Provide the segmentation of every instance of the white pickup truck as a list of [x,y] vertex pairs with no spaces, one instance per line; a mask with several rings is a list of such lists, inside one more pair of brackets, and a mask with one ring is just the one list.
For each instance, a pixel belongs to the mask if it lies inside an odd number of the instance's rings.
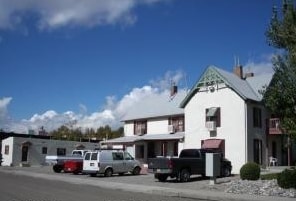
[[54,155],[47,155],[45,158],[45,162],[50,165],[53,165],[53,171],[57,173],[60,173],[64,168],[64,162],[67,160],[72,160],[83,161],[83,158],[86,152],[90,151],[88,150],[73,150],[71,154],[71,155],[62,156]]

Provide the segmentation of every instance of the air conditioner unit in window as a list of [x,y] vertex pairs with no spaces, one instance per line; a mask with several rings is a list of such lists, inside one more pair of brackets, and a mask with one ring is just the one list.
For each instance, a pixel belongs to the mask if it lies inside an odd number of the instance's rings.
[[206,128],[210,131],[215,131],[216,129],[216,122],[214,121],[207,121],[206,124]]
[[168,131],[170,134],[174,133],[174,126],[172,125],[168,125]]

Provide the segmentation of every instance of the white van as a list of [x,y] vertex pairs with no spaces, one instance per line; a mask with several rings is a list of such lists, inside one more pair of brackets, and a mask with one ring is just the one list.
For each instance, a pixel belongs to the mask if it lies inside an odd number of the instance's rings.
[[128,152],[119,150],[98,150],[96,151],[91,151],[86,153],[83,160],[83,173],[89,174],[91,176],[95,176],[98,174],[103,174],[108,177],[112,176],[113,174],[117,174],[117,173],[121,175],[129,172],[135,175],[139,175],[141,170],[141,166],[140,162],[134,159]]

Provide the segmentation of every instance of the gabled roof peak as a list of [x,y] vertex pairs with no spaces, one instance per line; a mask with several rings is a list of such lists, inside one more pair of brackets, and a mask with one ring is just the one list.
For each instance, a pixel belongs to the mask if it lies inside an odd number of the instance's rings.
[[[206,69],[200,78],[193,87],[188,94],[185,99],[181,103],[179,107],[184,108],[194,95],[199,92],[202,88],[206,89],[216,85],[218,87],[219,84],[225,84],[224,86],[228,87],[234,90],[242,99],[247,100],[247,99],[257,101],[261,101],[262,95],[257,91],[265,85],[269,85],[270,81],[272,77],[272,74],[268,76],[257,76],[261,79],[259,79],[252,77],[246,77],[246,79],[241,79],[244,77],[236,75],[238,73],[232,73],[219,68],[213,65],[211,65]],[[242,70],[240,74],[241,76]]]

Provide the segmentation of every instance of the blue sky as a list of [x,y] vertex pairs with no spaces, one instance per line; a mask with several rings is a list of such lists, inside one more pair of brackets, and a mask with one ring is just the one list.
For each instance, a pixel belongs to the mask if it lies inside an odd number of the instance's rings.
[[79,1],[75,0],[30,1],[10,0],[12,1],[0,0],[0,65],[1,75],[0,84],[0,128],[11,131],[24,132],[28,129],[36,129],[43,125],[49,130],[71,120],[81,122],[80,126],[96,127],[107,124],[117,127],[121,116],[136,101],[148,94],[162,92],[168,89],[171,80],[176,81],[181,88],[191,88],[208,65],[215,65],[231,72],[234,65],[234,56],[238,57],[246,71],[253,71],[258,74],[271,71],[271,57],[276,50],[268,46],[265,35],[272,13],[273,4],[280,6],[280,0],[250,1],[227,0],[223,1],[215,0],[100,0]]

